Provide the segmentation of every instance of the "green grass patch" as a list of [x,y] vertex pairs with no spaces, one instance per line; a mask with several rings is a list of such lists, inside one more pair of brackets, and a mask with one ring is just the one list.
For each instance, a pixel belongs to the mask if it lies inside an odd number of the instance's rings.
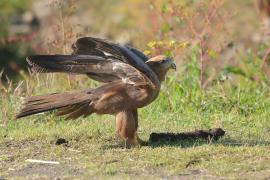
[[[187,141],[172,143],[157,143],[144,147],[125,150],[122,143],[116,136],[114,117],[108,115],[100,116],[94,115],[74,121],[66,121],[61,117],[55,117],[53,113],[47,113],[35,115],[18,120],[13,119],[15,112],[19,109],[21,102],[20,96],[32,93],[40,94],[71,89],[72,85],[62,82],[67,82],[65,76],[45,76],[30,80],[26,80],[20,90],[12,90],[7,94],[1,94],[0,133],[0,177],[37,178],[73,177],[78,178],[86,177],[109,178],[122,178],[126,179],[137,178],[210,178],[214,179],[224,177],[235,179],[256,178],[262,179],[270,176],[270,124],[269,120],[270,114],[270,94],[268,86],[244,79],[245,83],[234,85],[228,80],[224,82],[219,81],[209,87],[202,93],[197,86],[189,83],[187,79],[176,75],[169,77],[163,85],[158,99],[147,107],[139,110],[139,136],[146,141],[152,132],[182,132],[219,127],[223,128],[226,132],[226,136],[216,142],[202,141]],[[55,166],[32,164],[24,161],[28,159],[38,159],[59,161],[60,165]],[[92,87],[98,85],[88,80],[85,86],[80,84],[81,78],[77,78],[76,83],[79,87],[88,86]],[[58,146],[54,142],[59,138],[65,138],[70,143]],[[53,78],[48,84],[41,79]],[[56,84],[60,81],[61,85]]]

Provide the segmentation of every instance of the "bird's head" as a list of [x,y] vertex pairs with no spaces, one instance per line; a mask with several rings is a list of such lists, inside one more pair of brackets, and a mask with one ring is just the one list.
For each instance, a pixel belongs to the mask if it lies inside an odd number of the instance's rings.
[[171,57],[168,57],[163,55],[159,55],[154,57],[153,57],[146,61],[146,63],[157,75],[160,81],[163,81],[165,78],[166,74],[168,71],[168,70],[172,69],[176,70],[176,66]]

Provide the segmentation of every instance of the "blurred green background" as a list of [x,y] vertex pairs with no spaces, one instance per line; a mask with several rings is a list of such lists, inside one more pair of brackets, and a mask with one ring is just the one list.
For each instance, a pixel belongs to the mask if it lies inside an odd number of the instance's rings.
[[[263,34],[260,29],[260,18],[256,9],[254,1],[250,0],[229,1],[220,1],[164,0],[151,1],[135,0],[82,0],[78,1],[72,0],[53,0],[49,1],[37,0],[0,0],[0,18],[1,22],[0,31],[0,68],[3,72],[1,78],[3,82],[9,79],[16,81],[23,77],[23,72],[27,72],[27,66],[25,61],[25,57],[31,54],[39,53],[42,54],[69,53],[71,44],[80,36],[96,36],[113,40],[122,43],[128,43],[137,47],[149,55],[153,55],[159,53],[168,53],[173,55],[178,65],[185,64],[186,57],[190,57],[194,50],[199,55],[198,42],[198,37],[193,35],[188,22],[190,21],[195,25],[195,29],[199,32],[205,31],[205,50],[208,56],[205,65],[205,79],[213,80],[217,77],[229,73],[245,76],[252,78],[254,71],[259,70],[255,66],[259,67],[268,44],[263,39]],[[217,2],[217,7],[214,17],[206,28],[201,26],[201,22],[211,13],[213,2]],[[251,62],[255,69],[251,70],[246,62],[249,57],[256,60]],[[263,69],[267,79],[269,75],[269,68]],[[179,44],[179,46],[167,45],[171,43]]]

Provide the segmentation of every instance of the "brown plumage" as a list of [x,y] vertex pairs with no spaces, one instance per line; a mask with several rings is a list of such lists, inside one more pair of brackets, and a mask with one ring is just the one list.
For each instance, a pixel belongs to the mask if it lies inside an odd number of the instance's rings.
[[111,114],[116,116],[116,126],[118,135],[126,141],[126,147],[138,144],[138,139],[136,133],[138,126],[138,116],[137,109],[145,106],[151,103],[158,96],[161,81],[163,81],[168,70],[172,68],[175,69],[175,65],[170,58],[161,55],[151,58],[149,58],[139,51],[131,47],[117,44],[101,39],[89,37],[85,37],[77,40],[73,47],[73,55],[38,55],[27,57],[27,61],[31,67],[32,71],[40,73],[51,72],[61,72],[68,73],[85,74],[93,79],[105,83],[98,88],[80,91],[76,91],[29,97],[25,98],[24,106],[20,112],[16,117],[18,118],[42,112],[58,109],[57,115],[65,115],[67,119],[75,119],[81,116],[86,116],[93,113],[102,114]]

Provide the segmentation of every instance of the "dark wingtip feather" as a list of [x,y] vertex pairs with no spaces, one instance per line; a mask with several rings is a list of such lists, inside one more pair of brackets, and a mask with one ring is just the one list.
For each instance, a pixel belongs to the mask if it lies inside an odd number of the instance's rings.
[[26,61],[27,61],[31,68],[31,71],[35,73],[43,73],[50,72],[49,70],[43,67],[38,63],[37,58],[41,56],[28,56],[30,57],[26,57]]

